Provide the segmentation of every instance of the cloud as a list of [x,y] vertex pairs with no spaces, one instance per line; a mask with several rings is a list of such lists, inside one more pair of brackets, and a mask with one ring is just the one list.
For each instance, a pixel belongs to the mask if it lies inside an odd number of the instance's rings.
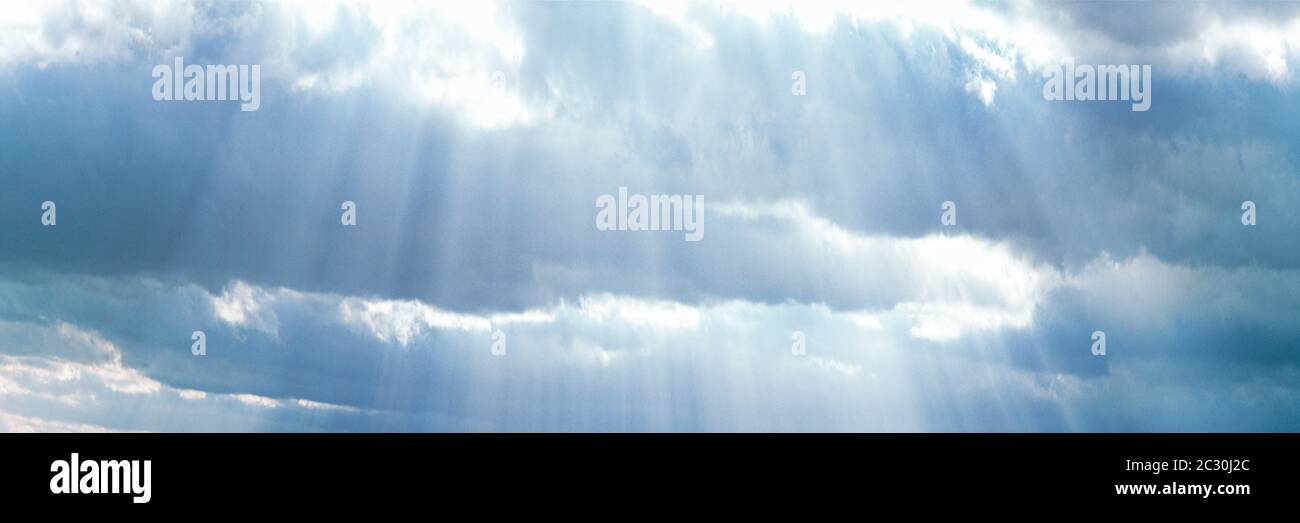
[[[267,63],[269,95],[286,102],[285,109],[249,115],[159,104],[137,96],[142,72],[126,67],[89,90],[77,90],[75,64],[44,71],[15,70],[6,87],[21,93],[48,93],[42,103],[0,103],[11,130],[1,162],[16,187],[0,197],[0,215],[16,223],[30,222],[32,204],[57,199],[67,226],[56,234],[28,227],[2,230],[3,240],[33,247],[0,255],[13,262],[102,274],[181,274],[215,290],[235,279],[268,287],[421,300],[454,312],[535,307],[593,292],[642,293],[694,303],[712,296],[764,300],[823,293],[783,289],[741,289],[725,275],[672,274],[655,267],[712,267],[735,257],[756,265],[775,263],[738,240],[722,249],[598,235],[591,225],[591,199],[625,185],[637,190],[704,194],[710,202],[803,201],[809,211],[855,234],[914,237],[940,232],[935,205],[950,199],[962,207],[962,232],[1015,244],[1036,259],[1062,264],[1084,264],[1105,250],[1129,257],[1144,249],[1172,262],[1298,266],[1300,257],[1275,241],[1297,224],[1295,162],[1280,137],[1296,132],[1295,123],[1266,116],[1286,113],[1287,97],[1262,93],[1245,111],[1210,103],[1201,111],[1158,113],[1145,120],[1118,120],[1105,108],[1044,104],[1034,77],[1017,74],[1020,59],[1008,44],[919,28],[905,38],[889,22],[864,19],[859,33],[835,25],[816,39],[779,29],[791,21],[775,15],[764,33],[746,17],[710,16],[707,6],[688,13],[718,38],[713,50],[694,49],[650,10],[617,6],[520,6],[439,18],[443,24],[490,24],[515,37],[482,36],[494,54],[518,40],[525,48],[510,87],[548,110],[531,124],[484,130],[465,126],[463,109],[427,109],[380,86],[305,94],[270,76],[297,70]],[[394,16],[359,6],[306,10],[327,19],[302,22],[303,40],[280,41],[256,24],[285,24],[306,16],[293,6],[251,4],[257,8],[210,11],[214,60],[231,60],[313,40],[352,41],[344,35],[376,33],[344,51],[331,47],[306,54],[361,68],[390,36],[377,20]],[[591,18],[645,25],[647,41],[635,46],[609,33],[613,46],[581,43],[567,25]],[[1205,104],[1226,94],[1219,85],[1160,77],[1171,104]],[[1268,220],[1251,234],[1231,233],[1241,200],[1254,198]],[[324,229],[343,199],[360,204],[361,229]],[[808,69],[815,94],[800,101],[788,94],[789,72]],[[723,59],[746,46],[764,50],[771,62]],[[81,152],[78,160],[40,145],[59,140]],[[101,198],[74,188],[99,186],[111,178],[134,182],[106,185]],[[392,76],[378,70],[361,76],[381,84]],[[997,113],[973,112],[997,97]],[[655,88],[633,89],[625,82],[635,77]],[[656,59],[643,55],[646,48],[665,49]],[[967,88],[985,97],[969,105]]]
[[[10,321],[0,333],[15,340],[57,337],[63,353],[6,341],[7,351],[41,356],[2,356],[0,389],[8,412],[124,429],[168,430],[176,421],[143,416],[112,424],[99,414],[146,403],[148,416],[183,408],[222,413],[243,424],[184,425],[292,430],[346,427],[380,430],[943,430],[1277,429],[1291,421],[1273,416],[1295,396],[1290,383],[1298,363],[1286,347],[1300,339],[1289,316],[1300,279],[1294,271],[1200,269],[1170,265],[1145,255],[1124,260],[1102,257],[1042,291],[1024,314],[946,300],[904,303],[876,310],[837,311],[822,305],[769,304],[729,299],[702,306],[603,293],[526,312],[454,315],[425,303],[263,289],[235,281],[226,288],[248,287],[247,294],[275,296],[264,304],[281,322],[279,339],[235,336],[241,327],[222,324],[213,307],[182,320],[141,323],[128,314],[106,321],[83,316],[52,325]],[[141,281],[122,294],[175,311],[213,302],[214,296],[198,289]],[[26,303],[33,297],[54,295],[41,285],[8,283],[7,292],[20,308],[63,310],[58,304]],[[63,279],[61,295],[71,302],[94,303],[92,280]],[[209,329],[209,356],[190,356],[185,333],[196,325]],[[1095,329],[1106,330],[1111,347],[1105,360],[1089,354],[1089,334]],[[1160,399],[1221,393],[1229,398],[1199,407]],[[493,357],[489,327],[505,332],[508,354]],[[1184,418],[1143,418],[1175,407],[1202,420],[1190,426]],[[808,356],[794,356],[790,344],[792,331],[806,332]],[[1130,403],[1116,411],[1097,410],[1119,391]],[[97,321],[111,327],[96,333],[66,322]],[[150,378],[121,362],[145,362]],[[690,404],[659,401],[690,392]],[[1222,407],[1224,401],[1253,407],[1242,412]],[[1032,417],[995,417],[1000,408]],[[153,345],[173,331],[169,347]],[[999,398],[1001,405],[979,405],[987,397]],[[565,417],[553,409],[568,404]]]
[[274,337],[278,336],[278,321],[271,309],[271,302],[275,299],[272,294],[264,290],[254,288],[241,281],[237,281],[224,290],[222,295],[213,297],[211,305],[217,318],[230,325],[243,328],[253,328]]
[[[1142,3],[1083,10],[1059,4],[837,5],[830,3],[477,4],[473,6],[297,2],[155,4],[124,2],[5,6],[0,36],[0,245],[0,316],[0,424],[20,430],[1294,430],[1299,254],[1292,239],[1300,224],[1294,85],[1297,10],[1282,5]],[[248,114],[214,104],[159,104],[148,98],[149,67],[178,54],[191,63],[259,63],[264,71],[263,108]],[[1043,101],[1038,71],[1071,55],[1080,63],[1151,63],[1156,77],[1152,111]],[[685,243],[679,234],[607,232],[593,228],[594,199],[623,187],[642,194],[703,194],[708,239]],[[1108,333],[1109,355],[1097,359],[1087,348],[1094,329]],[[40,203],[58,202],[58,226],[40,226]],[[357,203],[358,225],[339,225],[341,201]],[[206,332],[209,355],[190,355],[190,332]],[[1258,204],[1258,226],[1239,224],[1243,200]],[[791,95],[791,72],[807,73],[807,96]],[[793,331],[806,333],[808,356],[790,354]],[[940,204],[955,202],[958,224],[942,226]],[[496,331],[505,335],[507,356],[490,354]]]
[[[301,413],[284,415],[291,419],[301,418],[306,411],[351,412],[348,408],[319,402],[291,399],[280,400],[246,393],[216,394],[168,386],[123,363],[123,353],[100,334],[65,323],[49,324],[0,321],[0,341],[6,348],[0,352],[0,429],[9,432],[96,432],[132,430],[251,430],[262,422],[255,409],[284,407]],[[319,419],[314,424],[272,423],[271,427],[281,430],[309,427],[321,428]],[[39,347],[30,343],[49,343]]]
[[85,424],[59,422],[35,417],[13,415],[0,410],[0,432],[9,433],[97,433],[108,432],[106,428]]
[[203,21],[193,2],[158,3],[139,1],[86,2],[72,0],[49,2],[9,4],[0,9],[0,70],[31,64],[41,68],[66,64],[120,63],[137,59],[136,53],[183,48],[191,43],[190,36]]

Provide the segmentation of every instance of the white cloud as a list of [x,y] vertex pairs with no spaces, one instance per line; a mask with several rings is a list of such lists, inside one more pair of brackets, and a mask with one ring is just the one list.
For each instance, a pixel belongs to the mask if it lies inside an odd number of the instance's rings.
[[486,332],[491,328],[491,321],[486,317],[449,312],[415,300],[369,300],[357,298],[346,298],[339,301],[338,309],[343,322],[369,330],[380,341],[388,342],[393,341],[405,347],[425,329],[449,329]]
[[[221,419],[226,415],[238,414],[221,405],[232,403],[261,410],[289,406],[299,409],[359,412],[358,409],[314,401],[294,399],[280,400],[250,393],[214,393],[168,386],[148,376],[142,370],[124,365],[121,351],[99,333],[62,322],[53,325],[0,321],[0,432],[99,432],[141,428],[138,423],[146,419],[165,427],[167,420],[156,420],[157,413],[173,409],[191,409],[197,413],[224,410],[223,414],[204,421],[214,428],[231,429]],[[116,425],[85,423],[86,419],[115,420]],[[168,398],[177,398],[189,406],[171,405]],[[134,422],[126,420],[121,414],[132,414]],[[9,351],[32,354],[13,355]]]
[[[114,392],[132,395],[157,393],[162,385],[138,371],[123,364],[121,352],[110,342],[94,332],[78,328],[67,323],[60,323],[53,326],[19,323],[10,323],[7,330],[20,329],[53,336],[41,336],[55,346],[38,348],[38,355],[22,356],[0,354],[0,395],[32,395],[70,405],[76,405],[95,401],[94,395],[85,395],[77,385],[84,381],[95,382]],[[88,355],[91,361],[76,361]]]
[[[409,364],[433,357],[432,368],[412,370],[417,375],[443,367],[473,387],[439,389],[439,394],[464,395],[467,413],[450,415],[448,427],[533,427],[546,417],[518,421],[518,410],[565,402],[592,419],[615,424],[643,416],[648,428],[678,428],[666,398],[690,389],[694,412],[708,414],[699,429],[951,430],[1034,429],[1039,421],[989,418],[931,419],[943,402],[994,396],[1017,405],[992,408],[1020,412],[1028,402],[1045,409],[1091,402],[1106,390],[1110,377],[1084,378],[1053,368],[1029,370],[981,356],[999,346],[1004,330],[1032,328],[1032,310],[1053,308],[1032,276],[1018,278],[1008,270],[1036,271],[1033,265],[1017,265],[996,244],[966,237],[932,237],[872,254],[907,253],[898,259],[876,261],[934,268],[947,275],[915,288],[909,300],[883,310],[836,311],[820,304],[766,304],[734,299],[697,305],[604,293],[521,313],[456,314],[416,301],[387,301],[251,287],[249,295],[274,294],[266,304],[282,317],[302,318],[320,329],[293,329],[285,350],[317,350],[312,339],[297,336],[343,324],[362,331],[360,352],[389,360],[394,354],[363,350],[394,342],[427,353],[401,361]],[[177,426],[176,412],[194,412],[190,428],[229,429],[268,427],[270,417],[315,420],[344,415],[376,420],[370,428],[382,428],[392,412],[348,404],[348,395],[297,394],[292,387],[273,397],[265,393],[267,383],[246,383],[227,393],[168,386],[123,366],[120,349],[101,334],[66,323],[47,325],[13,322],[0,327],[4,351],[32,352],[21,340],[36,340],[40,355],[0,355],[0,409],[13,429],[78,430],[78,426],[159,430]],[[1053,289],[1081,292],[1085,302],[1109,328],[1160,326],[1186,315],[1190,304],[1212,303],[1215,311],[1285,326],[1300,285],[1295,273],[1242,269],[1190,268],[1167,264],[1145,254],[1119,261],[1103,257],[1075,272],[1065,273]],[[1021,280],[981,299],[944,282],[972,277],[961,272],[999,274],[1004,283]],[[865,245],[865,239],[825,223],[822,240],[849,250]],[[488,355],[488,325],[509,331],[511,352],[502,359]],[[807,332],[806,357],[791,355],[791,331]],[[379,396],[413,394],[409,388],[386,389],[378,381]],[[763,206],[745,206],[735,212],[764,216]],[[1263,303],[1283,304],[1270,312],[1251,299],[1259,292]],[[441,332],[435,344],[422,336],[435,328]],[[352,311],[304,317],[303,311]],[[185,290],[180,294],[201,301],[211,297]],[[546,388],[562,377],[563,390]],[[1027,299],[1035,306],[1006,306]],[[457,348],[454,357],[435,349]],[[954,253],[962,263],[942,262]],[[789,229],[798,234],[813,223]],[[114,422],[117,412],[133,414]]]
[[180,397],[189,400],[201,400],[206,398],[207,396],[206,392],[197,390],[192,390],[184,389],[182,390],[178,390],[177,393]]
[[[496,2],[449,3],[412,1],[360,2],[350,0],[271,2],[234,6],[247,9],[235,20],[197,7],[193,2],[155,2],[144,0],[115,0],[103,2],[57,1],[22,2],[0,5],[0,73],[7,67],[29,64],[42,68],[58,64],[91,64],[109,62],[167,62],[174,56],[194,55],[194,41],[215,36],[231,39],[228,60],[263,65],[263,82],[279,82],[292,91],[336,94],[361,88],[378,89],[407,98],[411,104],[446,109],[474,128],[491,129],[535,122],[542,108],[525,97],[516,80],[525,52],[522,34]],[[321,56],[323,46],[337,45],[340,39],[363,49],[361,58],[323,64],[299,59],[303,56]],[[368,47],[362,37],[374,30],[374,43]]]
[[[973,333],[1032,328],[1034,312],[1049,291],[1060,285],[1062,274],[1055,268],[1035,263],[1002,243],[969,236],[930,235],[917,238],[859,235],[814,214],[802,203],[786,201],[768,204],[718,202],[708,209],[717,216],[746,223],[773,220],[786,224],[771,251],[787,252],[786,258],[817,270],[835,292],[868,297],[881,307],[832,312],[816,302],[804,304],[808,309],[835,315],[864,331],[879,330],[890,322],[905,321],[912,336],[933,341],[954,341]],[[735,298],[710,304],[695,304],[608,292],[583,293],[573,303],[560,300],[546,307],[511,312],[465,313],[446,310],[418,300],[395,300],[265,289],[235,280],[218,296],[210,296],[215,316],[232,327],[257,329],[276,336],[278,321],[277,308],[294,308],[307,301],[337,311],[337,322],[384,342],[408,348],[433,331],[485,335],[494,329],[533,327],[556,323],[624,330],[693,331],[714,321],[731,322],[738,310],[746,315],[762,305]],[[861,267],[865,270],[843,272],[831,267]],[[769,285],[794,285],[798,282],[774,280]]]
[[701,312],[697,308],[677,303],[657,300],[649,300],[630,297],[603,294],[583,297],[579,300],[579,314],[585,319],[598,322],[615,321],[631,327],[648,327],[666,329],[693,329],[699,326],[701,319]]
[[[237,280],[228,285],[220,296],[212,296],[211,302],[216,318],[231,326],[254,329],[265,333],[274,338],[278,337],[278,319],[273,309],[273,304],[276,299],[276,294]],[[288,292],[281,289],[280,293]]]
[[149,52],[162,51],[189,44],[190,33],[200,21],[192,2],[153,2],[142,0],[115,0],[102,2],[66,0],[53,0],[46,2],[6,2],[0,6],[0,71],[9,66],[30,63],[42,68],[57,64],[126,61],[138,58],[132,54],[142,50]]
[[253,394],[240,393],[238,394],[232,394],[228,397],[245,404],[262,408],[277,408],[283,405],[279,400]]
[[[535,122],[541,109],[525,98],[518,84],[518,72],[526,51],[522,34],[496,2],[453,3],[400,1],[376,3],[344,1],[340,2],[296,2],[287,9],[287,20],[305,19],[309,41],[277,40],[272,45],[279,48],[277,65],[287,70],[295,91],[344,92],[359,88],[383,88],[416,104],[447,109],[473,128],[491,129]],[[299,46],[313,45],[311,40],[327,41],[341,30],[339,12],[352,16],[353,23],[375,29],[375,41],[362,59],[347,63],[337,63],[326,69],[304,67],[292,58]]]
[[343,323],[369,331],[377,339],[384,342],[395,342],[402,346],[406,346],[428,329],[453,330],[486,333],[494,327],[547,323],[556,320],[553,311],[541,310],[531,310],[483,315],[458,313],[444,310],[417,300],[393,300],[346,297],[340,298],[322,297],[326,299],[338,299],[338,312]]
[[[776,1],[717,2],[714,9],[726,13],[737,13],[765,28],[773,17],[791,17],[803,31],[815,36],[825,35],[839,16],[856,23],[879,23],[895,25],[905,37],[922,28],[940,33],[979,67],[967,72],[964,89],[990,108],[1000,82],[1015,82],[1020,65],[1035,79],[1044,66],[1062,63],[1067,57],[1100,63],[1155,64],[1160,74],[1198,75],[1218,69],[1281,85],[1291,83],[1297,55],[1291,50],[1300,49],[1300,16],[1285,20],[1235,15],[1237,4],[1192,3],[1182,6],[1167,4],[1099,5],[1094,10],[1144,8],[1151,18],[1163,18],[1162,10],[1175,9],[1196,13],[1184,18],[1186,29],[1163,40],[1135,44],[1105,25],[1093,26],[1072,23],[1072,16],[1063,13],[1070,5],[1015,2],[1007,4],[960,0],[932,2]],[[691,11],[674,3],[648,2],[653,12],[679,25],[696,39],[713,39],[708,28],[691,16]]]
[[51,420],[38,417],[17,415],[0,410],[0,433],[98,433],[113,432],[104,427],[88,424]]
[[835,288],[871,295],[892,297],[892,304],[886,309],[914,319],[915,324],[911,331],[917,337],[935,340],[953,340],[973,329],[1028,328],[1032,323],[1034,310],[1051,290],[1061,283],[1062,275],[1056,268],[1033,262],[1004,243],[970,236],[929,235],[917,238],[858,235],[814,214],[801,202],[762,204],[723,202],[710,207],[711,212],[752,221],[774,219],[794,226],[787,239],[781,240],[779,251],[791,257],[801,253],[816,253],[816,261],[807,261],[821,273],[829,271],[824,267],[857,267],[862,269],[850,274],[835,274]]
[[303,399],[296,399],[293,403],[300,407],[311,410],[342,411],[357,411],[361,410],[353,407],[346,406],[327,403]]
[[966,92],[975,95],[986,108],[993,106],[994,98],[997,88],[997,84],[990,80],[985,79],[981,73],[973,71],[968,71],[968,80],[964,87]]
[[1065,279],[1064,286],[1082,293],[1089,311],[1115,325],[1121,325],[1139,331],[1157,332],[1203,314],[1210,314],[1218,320],[1229,318],[1262,327],[1287,328],[1294,324],[1294,311],[1300,308],[1300,271],[1259,267],[1226,268],[1222,267],[1194,267],[1169,263],[1144,252],[1134,257],[1118,260],[1105,253]]
[[[106,2],[20,2],[0,7],[0,67],[164,59],[193,52],[193,41],[218,34],[234,39],[230,50],[265,67],[266,81],[279,82],[292,91],[337,94],[359,89],[381,89],[416,106],[448,111],[470,128],[486,130],[538,123],[555,115],[555,101],[571,95],[553,92],[544,100],[522,88],[520,76],[528,50],[524,33],[507,4],[493,2],[454,3],[403,1],[370,3],[345,0],[322,2],[290,1],[256,4],[232,20],[186,3],[121,0]],[[1199,74],[1220,69],[1280,85],[1292,83],[1300,41],[1300,17],[1285,21],[1231,15],[1235,6],[1194,3],[1185,8],[1199,13],[1186,19],[1195,26],[1164,41],[1133,43],[1101,27],[1077,24],[1056,5],[993,5],[970,1],[906,3],[818,2],[723,2],[711,4],[640,2],[648,11],[676,25],[699,53],[713,52],[717,19],[700,15],[709,11],[738,15],[766,29],[772,17],[789,17],[810,35],[824,35],[839,17],[858,23],[894,24],[907,35],[922,27],[941,34],[976,67],[961,80],[964,89],[990,108],[1001,83],[1015,82],[1021,66],[1035,79],[1043,67],[1073,57],[1093,62],[1156,64],[1160,74]],[[301,58],[333,53],[352,57],[321,63]],[[346,53],[334,48],[341,40],[357,48]],[[554,91],[561,80],[548,76],[546,81]]]

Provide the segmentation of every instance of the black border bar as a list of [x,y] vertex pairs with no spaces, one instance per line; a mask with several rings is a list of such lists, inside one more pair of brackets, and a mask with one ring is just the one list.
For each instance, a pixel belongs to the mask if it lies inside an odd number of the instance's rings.
[[[855,504],[870,500],[874,507],[944,509],[999,502],[1008,508],[1047,504],[1075,507],[1134,506],[1189,509],[1285,505],[1300,494],[1295,476],[1299,434],[161,434],[0,434],[0,458],[3,462],[0,496],[5,506],[34,505],[45,508],[90,508],[125,512],[153,512],[161,508],[222,507],[226,509],[291,506],[301,510],[380,506],[477,510],[557,506],[588,500],[631,506],[667,507],[720,502],[751,510],[786,503],[792,508],[807,503]],[[150,502],[135,505],[130,494],[53,494],[51,464],[74,453],[82,460],[150,460]],[[1199,496],[1190,494],[1118,495],[1115,485],[1249,485],[1249,494]],[[1130,461],[1169,464],[1159,473],[1130,465]],[[1190,470],[1173,470],[1177,459],[1186,461]],[[1229,466],[1237,470],[1194,470]]]

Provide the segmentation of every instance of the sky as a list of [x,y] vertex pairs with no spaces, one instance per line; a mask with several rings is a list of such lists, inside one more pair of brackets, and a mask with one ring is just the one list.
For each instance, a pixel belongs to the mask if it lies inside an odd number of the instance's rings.
[[[523,3],[57,1],[0,5],[0,431],[889,431],[918,432],[1297,431],[1300,419],[1300,3],[761,2]],[[260,67],[260,107],[248,112],[232,101],[158,101],[152,95],[154,67],[179,58],[187,64],[251,64]],[[1044,71],[1066,63],[1150,65],[1150,109],[1135,112],[1127,101],[1053,101],[1043,97]],[[703,197],[699,242],[681,231],[600,230],[597,201],[620,191]],[[344,224],[342,202],[353,202],[355,225]],[[55,224],[45,225],[46,201],[56,203]],[[194,332],[204,334],[204,355],[195,355]]]

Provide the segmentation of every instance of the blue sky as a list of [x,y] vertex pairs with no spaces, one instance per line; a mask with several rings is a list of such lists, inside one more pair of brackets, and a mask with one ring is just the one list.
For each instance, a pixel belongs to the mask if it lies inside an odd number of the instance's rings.
[[[527,3],[119,2],[16,3],[0,10],[0,430],[313,431],[1288,431],[1300,430],[1300,90],[1300,3],[907,3],[903,6],[815,3]],[[188,64],[258,64],[261,71],[261,107],[244,113],[235,102],[155,102],[151,69],[181,56]],[[1151,109],[1131,112],[1128,102],[1045,101],[1042,71],[1069,58],[1080,64],[1151,64]],[[595,200],[622,187],[639,194],[703,195],[704,239],[686,243],[679,232],[597,230]],[[343,201],[356,202],[357,226],[339,223]],[[43,201],[57,202],[57,225],[41,225]],[[191,355],[191,332],[205,332],[207,356]],[[1257,224],[1242,225],[1242,201],[1256,203]],[[1092,355],[1092,332],[1106,332],[1106,355]],[[957,224],[940,224],[945,201],[956,203]],[[491,354],[494,332],[506,336],[506,355]],[[792,94],[795,72],[804,74],[806,94]],[[792,353],[794,333],[803,333],[806,355]]]

